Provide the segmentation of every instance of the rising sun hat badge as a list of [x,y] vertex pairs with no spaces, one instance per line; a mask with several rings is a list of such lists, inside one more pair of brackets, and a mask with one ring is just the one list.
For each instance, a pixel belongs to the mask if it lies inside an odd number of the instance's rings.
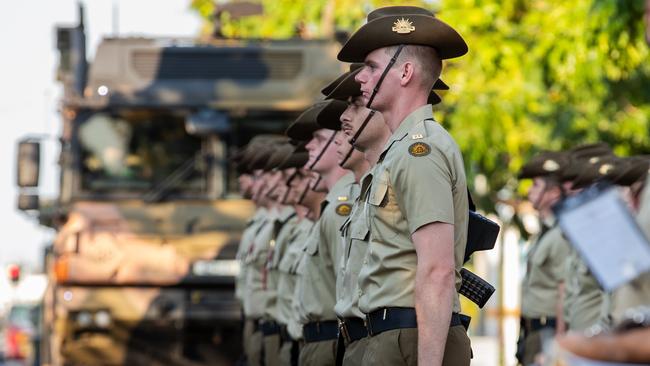
[[408,34],[416,30],[412,23],[409,19],[401,18],[400,18],[393,23],[392,31],[397,33],[400,34]]

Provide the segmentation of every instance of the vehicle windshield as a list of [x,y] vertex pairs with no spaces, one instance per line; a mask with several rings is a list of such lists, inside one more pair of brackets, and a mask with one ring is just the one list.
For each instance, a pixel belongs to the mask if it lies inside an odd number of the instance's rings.
[[173,191],[178,194],[199,194],[205,191],[205,166],[200,159],[201,147],[201,139],[186,134],[183,118],[169,115],[155,115],[148,113],[125,115],[113,115],[106,113],[96,113],[81,123],[78,130],[79,145],[81,152],[81,182],[83,191],[91,191],[95,193],[112,192],[146,193],[157,189],[175,176],[181,178],[173,183]]
[[11,309],[9,313],[8,318],[10,324],[23,328],[32,328],[36,325],[38,318],[38,313],[39,309],[35,306],[23,305],[14,305]]

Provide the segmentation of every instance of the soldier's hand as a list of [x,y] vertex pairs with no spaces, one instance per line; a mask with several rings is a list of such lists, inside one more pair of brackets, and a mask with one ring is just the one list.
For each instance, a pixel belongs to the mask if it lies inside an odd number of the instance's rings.
[[587,337],[581,334],[571,333],[562,336],[558,336],[557,340],[560,346],[566,350],[578,356],[590,359],[613,362],[632,363],[650,363],[650,328],[642,328],[627,331],[623,333],[601,335],[592,337]]

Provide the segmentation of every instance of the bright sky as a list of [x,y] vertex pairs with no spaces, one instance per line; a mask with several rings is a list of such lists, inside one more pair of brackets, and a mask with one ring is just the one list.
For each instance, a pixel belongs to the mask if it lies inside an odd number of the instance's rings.
[[[58,100],[61,91],[55,80],[55,70],[58,57],[55,47],[54,25],[76,25],[78,17],[77,0],[37,0],[33,1],[0,1],[0,44],[3,50],[0,59],[0,123],[5,126],[0,134],[0,230],[4,235],[0,238],[0,282],[5,279],[4,266],[8,263],[20,263],[31,269],[40,267],[42,250],[47,242],[52,240],[52,232],[38,226],[37,222],[16,210],[15,161],[17,139],[27,135],[44,135],[46,143],[42,146],[40,192],[42,196],[54,198],[58,187],[58,171],[56,163],[58,158],[57,136],[60,130],[60,120],[57,114]],[[84,0],[88,58],[92,60],[94,50],[103,36],[111,35],[113,31],[113,8],[117,8],[118,19],[117,24],[120,35],[161,35],[186,37],[197,35],[200,27],[200,19],[189,10],[189,0]]]

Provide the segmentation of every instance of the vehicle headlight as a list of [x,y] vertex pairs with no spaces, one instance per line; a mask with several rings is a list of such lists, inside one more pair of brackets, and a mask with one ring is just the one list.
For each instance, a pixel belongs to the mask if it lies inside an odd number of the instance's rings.
[[199,276],[237,276],[240,271],[240,264],[238,260],[201,260],[194,263],[192,267],[192,274]]
[[108,311],[104,310],[102,310],[97,312],[94,316],[95,325],[101,328],[107,328],[111,323],[111,317]]
[[93,320],[93,319],[92,315],[88,312],[86,311],[82,311],[77,314],[76,319],[77,324],[81,327],[88,327],[92,324]]

